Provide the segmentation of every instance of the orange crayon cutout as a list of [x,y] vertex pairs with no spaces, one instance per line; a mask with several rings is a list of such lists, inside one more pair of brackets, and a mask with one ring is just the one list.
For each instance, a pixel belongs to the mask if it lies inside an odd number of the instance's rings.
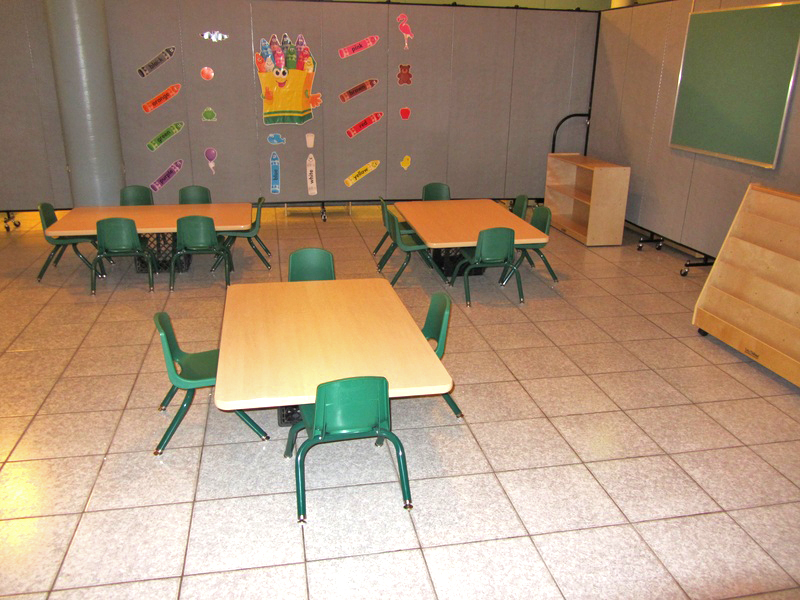
[[378,122],[383,117],[384,113],[382,112],[374,112],[357,123],[346,131],[347,137],[352,138],[368,127]]
[[373,46],[379,41],[380,37],[376,35],[371,35],[351,45],[340,48],[338,52],[341,59],[343,59],[353,55]]
[[377,85],[378,81],[377,79],[368,79],[340,94],[339,98],[342,103],[344,103],[358,95],[368,90]]
[[156,109],[178,94],[181,88],[181,84],[174,84],[166,89],[150,100],[142,105],[143,112],[149,113]]

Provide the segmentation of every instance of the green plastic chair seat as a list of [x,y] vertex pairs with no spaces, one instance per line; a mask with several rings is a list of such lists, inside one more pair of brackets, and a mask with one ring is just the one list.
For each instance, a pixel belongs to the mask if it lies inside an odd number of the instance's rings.
[[389,233],[392,240],[392,244],[378,266],[378,272],[382,270],[394,250],[398,248],[406,254],[404,261],[392,280],[390,285],[394,286],[402,274],[409,263],[412,253],[416,252],[430,268],[434,269],[444,282],[446,278],[437,265],[433,261],[427,252],[428,248],[420,238],[414,233],[403,233],[400,228],[399,218],[390,211],[386,211]]
[[154,202],[152,190],[147,186],[137,185],[129,185],[120,190],[120,206],[147,205],[153,205]]
[[230,271],[233,270],[231,254],[223,236],[219,235],[216,231],[213,219],[206,216],[193,215],[179,218],[177,222],[176,251],[170,262],[170,291],[174,291],[176,264],[179,258],[187,254],[212,254],[219,260],[224,260],[226,285],[230,286]]
[[179,204],[211,204],[211,194],[209,188],[197,185],[184,186],[179,191]]
[[288,282],[335,280],[335,276],[334,259],[332,254],[327,250],[320,248],[303,248],[295,251],[290,254],[288,267]]
[[[154,321],[159,334],[171,387],[159,407],[160,411],[165,411],[179,388],[187,391],[182,403],[154,451],[155,456],[162,454],[192,404],[196,389],[215,386],[219,354],[218,349],[195,353],[187,353],[179,347],[169,315],[165,311],[154,314]],[[243,411],[233,411],[263,440],[268,440],[269,436],[252,418]]]
[[[373,251],[373,256],[376,256],[384,242],[390,237],[389,230],[387,212],[390,210],[382,196],[378,198],[380,203],[383,223],[386,230]],[[399,221],[401,233],[413,233],[414,231],[408,223],[404,221]],[[395,248],[392,248],[391,253],[386,252],[379,262],[382,265],[389,259]],[[378,270],[380,273],[382,266],[379,266]]]
[[528,205],[528,197],[525,195],[520,195],[515,198],[512,204],[512,212],[517,216],[524,219],[527,211]]
[[[441,361],[445,350],[452,300],[448,295],[442,292],[438,292],[431,295],[431,301],[425,322],[422,328],[422,332],[426,339],[436,341],[435,351],[437,356]],[[449,393],[444,393],[443,397],[457,418],[463,417],[463,413]]]
[[469,282],[469,272],[475,268],[504,267],[501,277],[501,285],[507,281],[506,272],[509,271],[508,278],[512,272],[516,277],[520,304],[524,302],[524,297],[521,280],[518,269],[514,262],[515,253],[514,238],[514,229],[499,227],[484,230],[479,233],[476,248],[462,248],[463,259],[457,263],[449,283],[452,287],[463,266],[465,268],[463,274],[467,307],[471,305]]
[[[259,244],[267,256],[271,256],[271,252],[258,235],[259,233],[261,221],[261,213],[262,207],[265,201],[265,197],[259,197],[256,212],[256,219],[251,225],[250,229],[246,231],[229,231],[221,232],[222,235],[226,236],[225,245],[229,250],[238,238],[243,238],[247,239],[248,243],[258,257],[267,268],[271,270],[271,265],[254,244],[254,240]],[[219,257],[212,267],[211,271],[215,271],[222,259]]]
[[97,221],[97,233],[98,253],[92,264],[91,283],[91,292],[94,296],[96,292],[95,272],[99,263],[102,271],[102,258],[111,259],[115,257],[138,257],[144,260],[148,269],[149,291],[153,292],[153,273],[157,268],[155,257],[152,251],[142,246],[134,220],[125,218],[108,218]]
[[[80,243],[89,243],[96,247],[96,238],[91,236],[51,237],[45,233],[47,228],[57,222],[57,217],[51,203],[40,203],[37,207],[45,240],[53,247],[41,269],[37,276],[37,282],[40,282],[51,263],[55,259],[52,266],[57,266],[66,250],[67,246],[71,246],[73,250],[80,260],[90,269],[92,269],[92,264],[80,251],[76,245]],[[106,274],[101,265],[101,274]]]
[[[547,259],[541,250],[547,245],[547,241],[543,243],[529,244],[516,244],[515,248],[521,251],[518,259],[515,264],[518,269],[521,265],[525,258],[533,269],[534,262],[527,250],[533,250],[541,259],[554,282],[558,283],[558,278]],[[544,233],[549,235],[552,217],[550,208],[543,205],[539,205],[534,208],[530,223],[535,227]],[[511,272],[504,272],[501,282],[504,286],[510,277]]]

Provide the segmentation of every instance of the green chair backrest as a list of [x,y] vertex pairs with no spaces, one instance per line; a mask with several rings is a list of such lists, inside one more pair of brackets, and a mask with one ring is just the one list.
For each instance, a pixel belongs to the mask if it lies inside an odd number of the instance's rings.
[[515,199],[512,206],[512,212],[517,216],[524,219],[527,210],[528,202],[528,197],[525,195],[518,195]]
[[335,275],[333,255],[329,251],[319,248],[303,248],[290,253],[288,269],[288,282],[312,281],[335,280]]
[[387,212],[388,231],[393,242],[396,243],[398,248],[402,251],[408,252],[416,249],[411,247],[403,241],[403,236],[400,231],[399,219],[395,214],[388,210]]
[[153,205],[154,202],[152,190],[148,186],[136,185],[128,185],[120,190],[120,206],[147,205]]
[[444,183],[434,182],[423,185],[422,200],[450,200],[450,190],[448,185]]
[[545,234],[549,234],[551,222],[551,209],[543,205],[537,205],[534,210],[530,223]]
[[391,430],[391,421],[387,378],[367,376],[342,379],[321,384],[317,387],[315,404],[314,421],[308,436],[321,436],[323,440],[327,437],[335,438],[367,433],[380,427],[387,430]]
[[389,212],[388,207],[383,197],[379,197],[380,204],[381,206],[381,210],[384,227],[389,228],[387,212]]
[[426,339],[438,341],[435,351],[440,360],[444,354],[452,300],[448,295],[442,292],[437,292],[432,295],[430,305],[422,332]]
[[177,218],[177,235],[176,246],[177,250],[195,250],[216,249],[219,244],[214,222],[211,217],[195,215]]
[[515,251],[514,244],[514,230],[509,228],[498,227],[482,230],[479,235],[474,257],[476,263],[494,263],[501,264],[513,260]]
[[115,252],[133,252],[142,250],[141,244],[134,220],[126,218],[108,218],[97,221],[97,231],[98,253]]
[[[37,205],[43,232],[50,226],[57,222],[57,217],[53,206],[50,203],[44,202]],[[53,243],[53,239],[45,234],[44,237],[48,242]]]
[[180,385],[182,380],[174,364],[182,365],[182,361],[188,355],[179,348],[169,315],[165,312],[159,312],[154,314],[154,321],[162,343],[163,354],[164,354],[168,375],[171,382],[176,385]]
[[207,187],[196,185],[184,186],[179,191],[179,204],[208,204],[212,203],[210,191]]
[[262,207],[265,202],[265,198],[263,196],[258,199],[257,203],[256,212],[256,219],[251,225],[250,231],[257,234],[260,229]]

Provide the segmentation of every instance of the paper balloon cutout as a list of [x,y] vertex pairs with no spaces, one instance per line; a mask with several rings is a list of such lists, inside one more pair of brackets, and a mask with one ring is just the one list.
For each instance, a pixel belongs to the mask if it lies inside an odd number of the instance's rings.
[[215,174],[215,161],[218,155],[216,148],[210,147],[205,149],[204,155],[209,164],[209,168],[210,168],[213,174]]
[[208,67],[203,67],[200,72],[201,77],[205,80],[208,81],[212,80],[214,77],[214,72],[212,68]]

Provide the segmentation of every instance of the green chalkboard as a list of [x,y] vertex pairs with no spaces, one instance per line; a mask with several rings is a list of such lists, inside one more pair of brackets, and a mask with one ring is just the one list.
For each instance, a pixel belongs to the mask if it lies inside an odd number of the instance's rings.
[[690,16],[673,122],[671,145],[678,148],[771,168],[775,167],[797,61],[800,36],[800,3],[695,13]]

